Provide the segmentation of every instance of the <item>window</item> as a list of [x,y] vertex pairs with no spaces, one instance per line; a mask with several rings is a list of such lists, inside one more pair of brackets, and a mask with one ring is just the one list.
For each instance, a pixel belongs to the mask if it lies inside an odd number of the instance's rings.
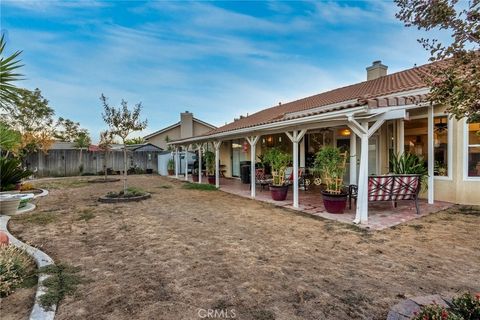
[[[413,119],[409,121],[405,121],[405,144],[404,148],[405,152],[415,154],[420,157],[427,163],[428,157],[428,127],[427,118],[421,118],[419,119]],[[448,145],[448,116],[436,116],[434,119],[434,176],[448,176],[448,160],[449,156]]]
[[467,171],[468,177],[480,177],[480,123],[471,123],[467,125]]

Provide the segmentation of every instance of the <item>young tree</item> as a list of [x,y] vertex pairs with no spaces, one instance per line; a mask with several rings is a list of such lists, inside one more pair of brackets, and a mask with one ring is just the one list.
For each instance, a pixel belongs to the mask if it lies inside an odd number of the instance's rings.
[[91,143],[91,140],[87,130],[84,129],[83,131],[80,131],[74,141],[74,146],[80,150],[79,159],[79,171],[81,175],[83,172],[83,149],[88,149]]
[[103,151],[104,155],[103,162],[104,177],[106,181],[107,180],[108,172],[107,167],[107,163],[108,155],[111,149],[111,147],[114,142],[113,135],[108,130],[100,132],[100,140],[98,145],[99,149]]
[[104,113],[102,113],[103,119],[109,127],[109,131],[114,135],[120,137],[124,146],[123,148],[124,154],[124,193],[127,193],[127,158],[126,141],[129,134],[136,131],[141,131],[147,127],[147,120],[143,121],[140,120],[141,103],[136,104],[132,112],[128,108],[127,101],[122,99],[121,105],[118,109],[114,107],[110,107],[106,97],[102,94],[100,98],[104,108]]
[[466,118],[468,122],[480,121],[480,53],[479,49],[480,41],[480,0],[469,1],[447,0],[425,1],[421,0],[394,0],[400,10],[395,16],[405,23],[407,27],[413,26],[428,31],[437,29],[447,31],[451,36],[452,40],[450,44],[441,43],[438,39],[427,39],[423,38],[418,40],[431,55],[430,61],[443,61],[432,65],[426,77],[426,81],[432,88],[428,99],[434,103],[439,103],[447,106],[447,111],[458,119]]
[[0,108],[6,110],[4,111],[9,111],[12,105],[17,99],[19,93],[19,89],[15,86],[14,82],[22,80],[23,74],[17,73],[19,68],[23,66],[18,58],[22,51],[17,51],[7,57],[4,57],[4,52],[6,44],[3,33],[0,39]]
[[126,142],[127,145],[141,144],[145,143],[145,139],[144,141],[143,137],[134,137],[136,138],[127,139]]
[[9,123],[13,129],[19,131],[22,136],[22,143],[21,147],[22,153],[32,152],[40,150],[46,153],[54,141],[54,135],[55,127],[53,118],[54,114],[54,110],[48,105],[48,101],[42,95],[39,89],[32,91],[21,89],[17,98],[6,117]]
[[85,129],[81,129],[80,124],[79,122],[75,122],[69,119],[66,119],[62,117],[59,117],[59,118],[56,125],[57,128],[54,135],[56,139],[67,142],[74,142],[78,137],[80,132],[85,131]]

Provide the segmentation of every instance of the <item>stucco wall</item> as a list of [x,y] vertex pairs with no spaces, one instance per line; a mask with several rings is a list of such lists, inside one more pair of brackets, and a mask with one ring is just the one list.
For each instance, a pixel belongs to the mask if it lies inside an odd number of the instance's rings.
[[[179,125],[169,130],[156,135],[145,140],[167,151],[168,146],[166,142],[165,143],[165,138],[168,136],[170,140],[175,140],[181,138],[181,129],[180,125]],[[196,136],[204,134],[212,130],[211,128],[200,123],[194,120],[193,125],[193,135]]]

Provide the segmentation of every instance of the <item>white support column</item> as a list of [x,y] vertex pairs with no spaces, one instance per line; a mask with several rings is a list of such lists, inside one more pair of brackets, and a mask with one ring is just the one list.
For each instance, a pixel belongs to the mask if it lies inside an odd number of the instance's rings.
[[428,136],[427,140],[428,146],[428,201],[429,205],[434,203],[434,112],[433,107],[431,104],[428,108]]
[[366,122],[361,124],[364,129],[368,133],[364,133],[360,136],[361,140],[361,149],[359,175],[358,194],[355,223],[368,223],[368,149],[369,145],[368,132],[368,123]]
[[178,149],[178,147],[176,147],[174,155],[175,169],[175,178],[178,179],[179,177],[179,166],[180,166],[178,154],[179,154]]
[[216,141],[215,143],[214,141],[215,155],[215,175],[216,187],[219,188],[220,186],[220,148],[222,141]]
[[300,167],[301,167],[305,168],[306,164],[305,157],[305,136],[300,142],[299,149],[300,147]]
[[198,146],[198,175],[199,173],[198,183],[201,184],[202,182],[202,159],[203,147],[203,143],[200,143]]
[[350,184],[357,184],[357,147],[356,134],[355,134],[352,129],[350,137]]
[[260,137],[261,136],[250,136],[252,137],[247,137],[246,139],[249,143],[251,147],[250,153],[251,157],[251,197],[255,199],[256,193],[256,185],[255,181],[256,177],[255,173],[256,173],[255,169],[256,157],[256,145]]
[[299,206],[299,195],[298,191],[299,181],[298,170],[299,172],[298,150],[299,150],[298,146],[300,141],[303,137],[306,132],[306,129],[300,130],[302,131],[294,130],[290,135],[290,132],[286,132],[286,134],[293,143],[293,207],[298,208]]
[[188,150],[190,146],[188,145],[186,145],[185,148],[185,157],[184,155],[185,163],[185,178],[184,176],[185,181],[188,181]]
[[404,119],[400,119],[397,123],[397,144],[398,142],[397,149],[397,153],[399,154],[403,154],[404,152],[404,144],[405,146],[404,137]]

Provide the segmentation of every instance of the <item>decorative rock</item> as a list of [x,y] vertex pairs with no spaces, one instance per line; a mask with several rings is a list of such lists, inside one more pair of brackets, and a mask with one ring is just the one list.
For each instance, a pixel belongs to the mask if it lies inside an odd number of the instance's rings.
[[450,306],[448,305],[449,299],[444,298],[437,294],[438,295],[433,295],[416,297],[404,300],[392,307],[390,311],[387,316],[387,320],[406,320],[410,319],[414,316],[415,312],[420,312],[421,307],[435,303],[440,306],[447,308]]

